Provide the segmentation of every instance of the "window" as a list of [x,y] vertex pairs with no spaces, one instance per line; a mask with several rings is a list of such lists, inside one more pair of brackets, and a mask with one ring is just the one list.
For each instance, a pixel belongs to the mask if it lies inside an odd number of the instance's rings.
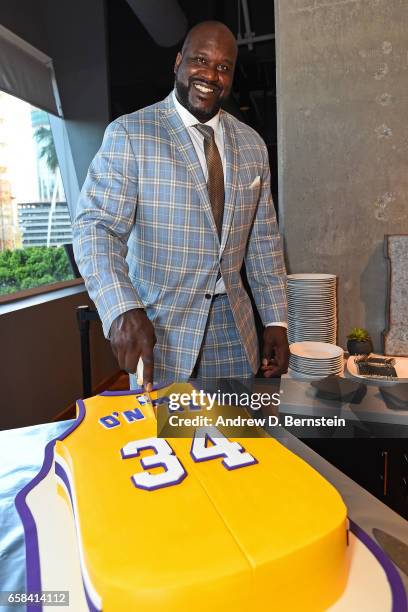
[[72,243],[71,221],[63,185],[48,113],[33,106],[7,93],[0,91],[0,294],[6,294],[51,283],[72,279],[74,275],[63,245]]

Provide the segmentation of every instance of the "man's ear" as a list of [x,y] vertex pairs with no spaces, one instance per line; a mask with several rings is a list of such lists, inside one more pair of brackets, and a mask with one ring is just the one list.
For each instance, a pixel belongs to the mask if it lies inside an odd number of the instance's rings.
[[178,52],[176,58],[174,68],[174,72],[176,75],[177,71],[177,70],[181,62],[182,58],[182,56],[180,52]]

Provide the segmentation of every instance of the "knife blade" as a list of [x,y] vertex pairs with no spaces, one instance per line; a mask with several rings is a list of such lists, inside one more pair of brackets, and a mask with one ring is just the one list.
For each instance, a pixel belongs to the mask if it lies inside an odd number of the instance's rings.
[[373,535],[383,550],[395,564],[402,571],[408,576],[408,545],[397,538],[378,528],[373,528]]

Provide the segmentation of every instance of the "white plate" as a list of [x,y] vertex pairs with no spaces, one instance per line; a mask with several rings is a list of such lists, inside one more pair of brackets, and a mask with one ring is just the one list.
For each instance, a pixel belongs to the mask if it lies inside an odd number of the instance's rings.
[[323,304],[303,304],[295,305],[288,303],[288,311],[291,316],[298,316],[302,317],[313,316],[322,316],[326,317],[335,316],[337,312],[336,304],[331,305]]
[[322,291],[325,292],[336,293],[337,288],[335,283],[326,283],[322,284],[318,283],[312,283],[308,284],[304,283],[287,283],[287,289],[295,293],[299,291],[304,292],[318,293]]
[[316,284],[310,285],[303,284],[301,285],[297,285],[287,284],[287,289],[294,293],[300,292],[311,293],[318,293],[322,292],[327,293],[336,293],[336,284],[330,285],[320,285]]
[[312,308],[317,308],[321,307],[330,308],[336,307],[336,300],[335,296],[320,296],[322,295],[314,296],[310,296],[309,294],[304,296],[299,296],[298,293],[295,297],[288,292],[288,304],[293,307],[301,308],[305,307]]
[[[333,332],[303,331],[305,330],[293,330],[289,329],[288,334],[291,336],[296,336],[300,335],[307,336],[314,336],[319,338],[321,340],[311,338],[310,341],[321,342],[325,342],[321,338],[328,338],[333,339],[336,335],[335,329]],[[333,342],[331,341],[328,343],[333,344]],[[297,340],[297,342],[301,342],[301,340]]]
[[316,334],[309,335],[303,334],[305,335],[297,334],[291,334],[289,338],[289,343],[295,343],[308,341],[328,343],[334,345],[335,345],[335,339],[334,337],[316,335]]
[[[380,385],[393,385],[401,383],[408,383],[408,358],[400,357],[395,357],[396,362],[395,367],[398,377],[399,378],[390,380],[374,376],[367,376],[359,375],[356,364],[354,362],[355,356],[350,356],[347,361],[347,371],[352,377],[375,382]],[[371,356],[379,356],[383,357],[385,356],[371,354]]]
[[335,362],[331,363],[325,362],[321,364],[314,363],[309,363],[309,360],[302,361],[293,359],[293,356],[290,357],[290,362],[300,367],[305,368],[312,370],[323,369],[335,369],[342,366],[342,362]]
[[311,288],[315,289],[324,288],[332,289],[336,287],[336,282],[334,281],[325,282],[317,281],[309,281],[305,282],[301,281],[291,281],[290,278],[287,282],[287,287],[298,288]]
[[343,370],[342,368],[338,368],[337,370],[330,370],[312,371],[306,370],[290,365],[291,368],[296,371],[309,376],[324,377],[328,376],[341,374]]
[[315,283],[317,282],[309,283],[297,283],[299,282],[294,283],[288,282],[286,287],[293,289],[294,291],[301,290],[307,290],[318,291],[323,290],[336,291],[336,283]]
[[293,343],[309,341],[320,342],[328,343],[334,345],[335,345],[335,339],[333,338],[322,338],[318,336],[306,337],[308,336],[294,336],[289,338],[289,343]]
[[293,321],[289,320],[287,325],[291,328],[295,329],[301,329],[308,330],[306,329],[315,330],[319,330],[325,332],[334,331],[336,327],[336,322],[326,322],[320,323],[316,321],[308,322],[310,323],[305,323],[297,321]]
[[315,311],[310,313],[304,312],[300,313],[294,312],[293,313],[289,307],[288,316],[293,319],[301,321],[312,320],[325,320],[330,321],[336,319],[336,314],[330,312],[326,313],[323,311],[319,312]]
[[292,325],[289,322],[289,327],[290,333],[307,333],[311,334],[316,333],[320,335],[329,336],[331,337],[335,331],[335,326],[331,327],[326,326],[322,327],[315,326],[307,327]]
[[288,294],[288,304],[293,307],[302,308],[319,308],[317,307],[331,308],[336,307],[336,298],[332,296],[318,296],[314,297],[310,296],[293,296],[290,294]]
[[287,288],[295,292],[298,291],[310,291],[314,292],[325,291],[336,292],[336,284],[334,283],[293,283],[287,282]]
[[326,321],[310,320],[304,321],[294,320],[288,319],[288,324],[293,327],[304,329],[320,329],[323,331],[330,329],[333,329],[336,325],[336,321]]
[[322,310],[331,312],[336,309],[336,303],[334,299],[333,302],[323,301],[310,302],[305,300],[297,302],[289,299],[288,302],[288,307],[291,309],[297,310],[301,312],[307,311],[318,311]]
[[314,317],[331,318],[335,317],[337,313],[337,309],[335,305],[325,305],[321,304],[317,305],[299,305],[294,306],[288,303],[288,312],[290,316],[298,318],[300,317],[303,318]]
[[312,379],[317,380],[315,379],[325,378],[325,375],[309,375],[290,367],[288,369],[288,374],[292,376],[293,377],[297,377],[307,379]]
[[294,294],[288,292],[288,301],[291,305],[298,306],[308,306],[312,307],[320,304],[327,307],[336,304],[336,297],[330,294],[324,295],[319,294],[317,295],[312,295],[308,294],[300,295],[298,293]]
[[337,320],[332,317],[329,319],[314,319],[310,318],[300,319],[301,318],[295,319],[288,316],[288,322],[299,327],[321,327],[322,329],[326,329],[329,327],[336,327]]
[[322,308],[331,310],[337,308],[336,300],[318,299],[314,300],[306,299],[301,299],[297,301],[293,300],[289,296],[288,301],[288,305],[290,308],[294,308],[298,309],[302,311],[305,309],[313,310],[314,309],[320,310]]
[[337,292],[335,287],[329,288],[331,287],[295,287],[287,286],[287,292],[293,296],[299,296],[297,295],[314,297],[321,296],[326,296],[335,297]]
[[287,275],[288,280],[301,281],[326,280],[335,280],[337,276],[332,274],[318,273],[298,273],[296,274],[291,274]]
[[330,279],[325,281],[317,280],[305,280],[305,281],[293,279],[287,279],[287,286],[303,288],[307,287],[318,288],[322,287],[323,288],[331,288],[336,287],[336,281]]
[[306,299],[292,300],[289,295],[288,300],[288,306],[292,308],[296,308],[301,310],[306,309],[318,309],[322,308],[326,309],[335,309],[337,305],[335,299],[331,300],[323,299],[314,299],[316,300]]
[[303,320],[316,318],[317,319],[325,319],[329,320],[335,318],[337,313],[334,309],[315,308],[311,309],[293,309],[289,306],[288,310],[288,314],[291,318]]
[[297,327],[305,328],[307,327],[316,328],[320,328],[324,330],[330,328],[335,328],[337,321],[335,320],[331,320],[311,319],[309,318],[304,320],[300,319],[294,319],[288,317],[288,324]]
[[324,321],[318,320],[310,319],[303,321],[298,319],[294,319],[288,318],[288,325],[291,326],[301,328],[310,328],[315,329],[319,328],[324,331],[329,329],[333,330],[336,326],[336,320],[331,321],[323,320]]
[[[317,336],[320,338],[324,337],[327,338],[332,338],[335,334],[334,329],[333,332],[324,332],[317,330],[312,330],[290,329],[290,334],[293,335],[302,335]],[[313,340],[316,342],[322,342],[319,340]],[[330,344],[332,344],[331,341]]]
[[344,351],[341,347],[326,343],[309,341],[310,342],[299,342],[290,345],[290,352],[299,357],[309,357],[317,359],[325,359],[338,356],[343,355]]
[[[335,334],[335,330],[328,330],[308,329],[302,330],[304,329],[289,328],[289,333],[292,335],[302,335],[317,336],[320,338],[324,337],[327,338],[332,338]],[[313,340],[316,342],[320,342],[320,340]]]
[[289,310],[288,317],[296,323],[300,323],[304,324],[316,322],[316,323],[325,324],[335,323],[336,319],[334,315],[325,316],[323,315],[319,317],[315,314],[311,315],[304,315],[306,316],[298,315],[299,316],[293,315]]
[[295,287],[287,286],[287,292],[294,296],[301,295],[309,295],[312,297],[323,295],[328,296],[336,296],[336,288],[324,287]]
[[310,365],[320,365],[323,363],[327,363],[327,365],[332,365],[336,363],[342,363],[343,359],[341,355],[338,357],[333,357],[325,359],[317,359],[314,357],[299,357],[296,355],[291,355],[290,357],[293,361],[297,361],[300,363],[307,363]]
[[288,313],[290,317],[297,318],[302,318],[302,319],[315,317],[320,318],[334,318],[337,313],[336,307],[326,307],[322,306],[304,307],[303,308],[297,307],[292,307],[290,304],[288,307]]
[[335,369],[322,369],[318,370],[308,369],[301,367],[298,366],[290,362],[290,367],[296,370],[309,375],[324,376],[328,376],[332,374],[338,374],[343,371],[343,367],[338,367]]
[[312,372],[303,370],[298,368],[291,365],[290,368],[294,371],[305,376],[313,378],[323,378],[332,375],[337,375],[342,373],[342,368],[337,370],[338,371],[329,371],[323,370],[319,372]]
[[290,334],[316,334],[320,336],[332,337],[336,332],[336,328],[330,329],[325,328],[323,329],[305,329],[301,327],[292,327],[290,324],[288,328]]
[[338,361],[330,362],[325,361],[322,363],[312,362],[309,359],[305,360],[296,360],[292,354],[290,357],[292,363],[298,364],[298,365],[306,367],[313,369],[328,368],[333,368],[338,367],[342,364],[342,360]]
[[294,308],[289,305],[288,310],[288,315],[294,318],[299,318],[303,319],[316,317],[317,318],[327,318],[325,319],[335,318],[337,313],[336,308],[327,307],[327,308],[319,306],[317,307],[312,307],[300,308],[298,307]]
[[290,334],[316,334],[322,337],[322,336],[331,337],[336,334],[336,328],[330,329],[324,328],[326,329],[304,329],[301,327],[292,327],[290,324],[288,328]]
[[299,305],[308,304],[312,305],[320,303],[326,305],[336,303],[336,297],[331,294],[324,295],[320,294],[312,295],[308,293],[301,295],[298,293],[295,294],[288,292],[288,301],[293,304]]

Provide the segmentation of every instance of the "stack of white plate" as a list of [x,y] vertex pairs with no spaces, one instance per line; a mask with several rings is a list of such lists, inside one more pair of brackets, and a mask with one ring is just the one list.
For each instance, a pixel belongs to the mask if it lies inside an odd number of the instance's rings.
[[322,274],[312,273],[310,274],[292,274],[287,276],[288,310],[288,334],[289,342],[315,341],[335,344],[337,324],[336,315],[336,276],[331,274]]
[[335,374],[340,374],[343,370],[343,348],[329,343],[305,341],[290,344],[290,356],[289,365],[291,369],[298,373],[310,376],[323,377]]

